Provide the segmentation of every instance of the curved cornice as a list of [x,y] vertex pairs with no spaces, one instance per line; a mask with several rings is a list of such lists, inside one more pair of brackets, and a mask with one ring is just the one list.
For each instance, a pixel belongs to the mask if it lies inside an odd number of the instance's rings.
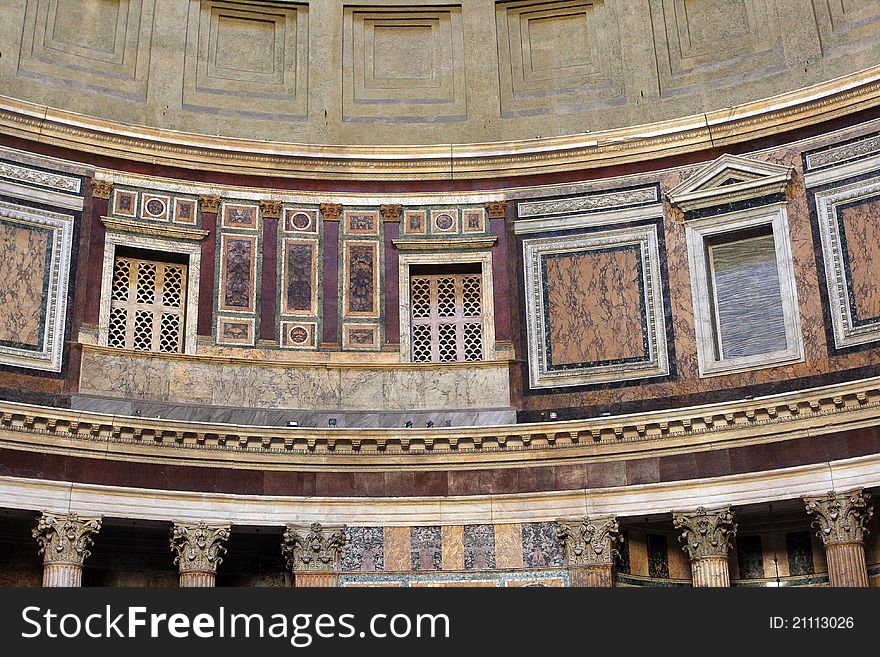
[[387,468],[414,469],[555,465],[573,461],[606,461],[645,456],[667,455],[797,439],[874,426],[880,422],[880,377],[848,383],[746,400],[638,414],[580,420],[498,426],[421,429],[347,429],[266,427],[117,416],[0,401],[0,448],[129,461],[272,470]]
[[0,133],[79,151],[173,167],[275,177],[375,181],[472,179],[521,176],[571,171],[648,160],[734,144],[814,124],[880,105],[880,65],[840,78],[754,102],[697,115],[626,128],[567,136],[491,143],[396,146],[332,146],[229,138],[124,124],[0,96]]

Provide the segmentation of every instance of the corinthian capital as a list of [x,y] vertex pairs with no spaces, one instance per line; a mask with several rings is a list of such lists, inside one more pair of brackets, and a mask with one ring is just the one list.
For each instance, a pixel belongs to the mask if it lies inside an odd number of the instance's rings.
[[385,204],[380,206],[380,212],[385,222],[399,222],[402,214],[402,206],[395,204]]
[[222,560],[222,556],[226,551],[225,544],[230,535],[230,525],[209,525],[203,521],[195,525],[174,524],[171,531],[171,550],[176,553],[174,563],[178,565],[180,572],[206,572],[215,573]]
[[101,518],[81,518],[75,513],[70,513],[65,516],[56,516],[45,512],[39,519],[37,525],[32,531],[32,535],[39,544],[39,554],[43,556],[45,564],[71,564],[82,565],[84,561],[90,554],[89,548],[93,545],[93,535],[101,530]]
[[675,513],[673,521],[675,528],[681,530],[679,538],[688,554],[691,561],[708,557],[727,557],[728,549],[731,541],[736,533],[737,525],[734,521],[734,514],[729,507],[713,510],[707,510],[703,507],[699,507],[696,511]]
[[321,203],[320,206],[320,213],[325,221],[339,221],[341,216],[343,207],[341,204]]
[[804,498],[807,513],[814,517],[812,525],[817,531],[817,535],[825,545],[843,543],[861,543],[868,532],[865,526],[873,512],[869,494],[859,489],[845,493],[829,492],[826,496],[810,497]]
[[94,179],[92,179],[91,183],[93,198],[109,199],[112,193],[113,183],[109,181]]
[[307,527],[288,524],[283,536],[282,551],[289,569],[294,572],[338,572],[340,553],[346,542],[346,537],[343,526],[326,527],[316,522]]
[[622,540],[616,519],[612,517],[593,520],[585,516],[581,521],[559,520],[557,528],[557,537],[563,543],[569,566],[587,566],[612,564],[618,553],[616,547]]

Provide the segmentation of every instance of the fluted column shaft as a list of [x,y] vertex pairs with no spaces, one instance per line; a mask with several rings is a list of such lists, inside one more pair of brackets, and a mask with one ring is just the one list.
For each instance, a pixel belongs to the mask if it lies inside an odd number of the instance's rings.
[[825,547],[830,585],[834,587],[865,587],[869,586],[864,549],[864,535],[868,532],[866,525],[873,512],[869,494],[859,489],[843,493],[829,492],[826,496],[804,497],[806,510],[814,519],[812,524]]
[[705,557],[696,559],[691,562],[693,585],[695,587],[730,587],[728,558],[726,557]]
[[732,510],[728,507],[712,510],[699,507],[694,511],[674,513],[673,523],[676,529],[680,530],[679,540],[683,543],[683,548],[688,554],[691,564],[693,587],[730,587],[728,555],[728,550],[737,528]]
[[42,587],[81,587],[82,573],[82,565],[69,563],[44,563],[43,570]]
[[212,572],[179,572],[179,587],[184,588],[209,588],[215,586],[216,574]]
[[336,587],[338,584],[339,573],[318,573],[298,572],[293,574],[292,583],[293,587],[300,588],[323,587]]
[[578,567],[569,567],[569,576],[570,586],[575,587],[614,587],[613,564],[608,563],[590,566]]

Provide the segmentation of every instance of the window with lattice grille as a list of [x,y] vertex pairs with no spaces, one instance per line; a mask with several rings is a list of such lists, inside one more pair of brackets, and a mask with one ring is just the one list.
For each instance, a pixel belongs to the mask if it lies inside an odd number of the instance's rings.
[[483,325],[482,276],[478,274],[440,274],[436,275],[415,275],[411,277],[411,294],[412,362],[437,362],[476,361],[484,359]]
[[112,347],[169,353],[182,352],[187,269],[185,265],[159,262],[126,257],[117,257],[114,262],[108,332],[108,345]]

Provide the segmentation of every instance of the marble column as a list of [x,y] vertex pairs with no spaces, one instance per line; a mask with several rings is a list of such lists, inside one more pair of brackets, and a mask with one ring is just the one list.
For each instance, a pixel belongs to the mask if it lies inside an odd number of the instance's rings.
[[329,526],[313,522],[310,526],[289,524],[283,536],[282,552],[291,573],[294,587],[335,587],[338,583],[341,551],[347,541],[343,525]]
[[174,524],[171,531],[171,549],[175,554],[174,562],[179,568],[179,587],[215,587],[217,568],[222,561],[222,555],[226,553],[225,545],[230,535],[230,525],[210,525],[203,521],[197,524]]
[[869,494],[858,489],[849,492],[839,493],[832,491],[825,496],[809,497],[804,498],[807,513],[813,516],[813,526],[824,545],[828,567],[830,585],[836,587],[865,587],[869,585],[865,558],[864,535],[868,532],[865,527],[873,512]]
[[611,517],[592,520],[588,517],[578,520],[558,520],[557,536],[562,543],[566,557],[571,587],[614,587],[614,561],[618,555],[617,546],[622,540],[616,519]]
[[101,517],[81,517],[74,513],[59,515],[45,513],[38,519],[37,526],[31,531],[39,546],[39,552],[43,557],[43,574],[42,587],[81,587],[83,563],[90,554],[89,548],[93,545],[93,535],[101,530]]
[[683,548],[688,554],[690,560],[694,587],[729,587],[728,549],[737,529],[733,513],[729,507],[711,510],[700,507],[694,511],[673,513],[673,521],[675,528],[680,530],[679,540],[683,543]]

